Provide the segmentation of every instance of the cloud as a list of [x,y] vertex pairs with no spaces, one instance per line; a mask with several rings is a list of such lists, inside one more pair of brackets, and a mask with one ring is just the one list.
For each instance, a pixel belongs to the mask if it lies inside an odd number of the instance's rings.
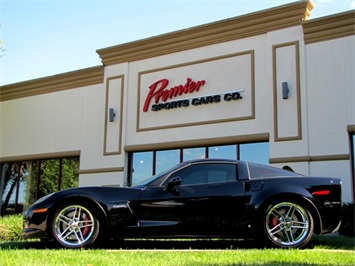
[[351,9],[355,9],[355,1],[352,1],[349,6],[350,6]]

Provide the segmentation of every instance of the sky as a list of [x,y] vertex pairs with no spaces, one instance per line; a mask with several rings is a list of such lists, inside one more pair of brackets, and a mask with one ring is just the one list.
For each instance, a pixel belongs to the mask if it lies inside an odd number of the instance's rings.
[[[1,47],[6,50],[0,53],[0,86],[49,76],[101,65],[101,60],[96,50],[133,41],[205,24],[262,10],[298,1],[276,0],[0,0],[0,33]],[[313,0],[314,8],[309,19],[313,19],[355,9],[355,0]]]

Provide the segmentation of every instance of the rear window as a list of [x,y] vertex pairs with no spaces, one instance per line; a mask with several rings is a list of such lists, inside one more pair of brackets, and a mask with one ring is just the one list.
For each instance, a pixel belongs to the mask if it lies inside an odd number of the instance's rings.
[[256,164],[252,163],[248,163],[248,165],[250,176],[251,179],[256,178],[275,177],[297,177],[302,176],[302,175],[295,173],[291,171],[281,169],[269,166]]

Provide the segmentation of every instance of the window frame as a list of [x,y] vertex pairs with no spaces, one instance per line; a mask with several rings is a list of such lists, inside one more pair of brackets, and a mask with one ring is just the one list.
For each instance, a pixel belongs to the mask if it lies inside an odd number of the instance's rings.
[[[129,169],[127,175],[127,186],[131,187],[132,185],[133,187],[134,175],[133,167],[134,163],[134,154],[144,152],[152,152],[153,159],[152,160],[153,164],[151,168],[152,168],[152,171],[150,175],[147,174],[148,177],[153,176],[157,174],[156,168],[157,160],[157,156],[156,156],[160,151],[164,151],[177,150],[179,151],[178,158],[179,156],[179,163],[185,161],[184,158],[184,153],[186,150],[193,149],[204,149],[204,154],[203,158],[209,158],[209,150],[212,146],[212,148],[216,147],[235,146],[235,160],[242,160],[240,150],[242,145],[249,144],[268,144],[268,148],[270,147],[268,141],[258,141],[256,142],[246,142],[233,144],[215,145],[212,144],[208,146],[189,147],[185,147],[178,149],[175,148],[169,149],[150,150],[138,151],[132,152],[128,154],[128,161]],[[212,159],[216,157],[211,158]]]

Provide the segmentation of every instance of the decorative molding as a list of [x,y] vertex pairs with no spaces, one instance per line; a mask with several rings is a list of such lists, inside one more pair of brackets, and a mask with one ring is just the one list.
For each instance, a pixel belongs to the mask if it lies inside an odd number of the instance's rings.
[[[106,156],[113,155],[117,155],[121,154],[122,139],[123,119],[123,110],[124,102],[123,104],[124,92],[124,75],[120,75],[116,76],[110,77],[106,79],[106,89],[105,110],[105,119],[104,134],[104,138],[103,155]],[[108,151],[107,149],[108,137],[109,133],[108,126],[109,128],[108,113],[109,106],[110,90],[110,81],[114,80],[116,79],[121,80],[120,83],[120,95],[119,99],[113,99],[119,102],[118,110],[119,114],[117,118],[116,117],[118,125],[117,128],[118,130],[117,135],[112,136],[118,138],[118,145],[116,150],[114,151]]]
[[313,7],[312,1],[298,1],[293,3],[240,16],[186,29],[173,32],[157,36],[97,50],[97,52],[102,60],[102,63],[106,66],[127,62],[131,62],[135,61],[183,51],[233,40],[264,34],[271,31],[282,29],[294,26],[301,25],[303,21],[307,19]]
[[270,158],[269,161],[270,164],[281,163],[287,163],[306,162],[313,162],[330,161],[334,161],[349,160],[351,155],[347,154],[337,154],[335,155],[327,155],[307,156],[300,156],[290,157],[274,158]]
[[23,161],[32,161],[37,160],[54,159],[60,158],[75,157],[80,157],[80,150],[74,150],[72,151],[58,152],[39,154],[33,154],[16,156],[0,157],[0,163],[10,162]]
[[261,133],[259,134],[252,134],[236,136],[232,136],[216,138],[197,139],[193,140],[180,141],[176,141],[161,143],[144,144],[130,145],[125,146],[124,149],[127,152],[146,151],[157,150],[172,149],[185,148],[189,148],[209,146],[212,142],[214,146],[223,145],[236,144],[254,142],[262,142],[269,141],[269,133]]
[[347,128],[348,133],[354,133],[355,135],[355,125],[348,125]]
[[[301,140],[302,138],[301,104],[300,79],[300,62],[299,45],[299,41],[294,41],[296,42],[291,42],[282,44],[274,45],[272,53],[273,53],[273,87],[274,109],[274,130],[275,138],[274,136],[275,141],[282,141]],[[278,103],[280,96],[277,92],[277,86],[281,84],[277,84],[277,76],[279,72],[277,69],[277,50],[289,46],[294,46],[295,54],[294,62],[295,64],[295,70],[294,77],[295,81],[294,88],[294,94],[296,98],[295,108],[295,112],[297,117],[297,134],[291,136],[281,137],[279,133],[279,127],[280,127],[278,119],[278,114],[279,112],[278,107]],[[289,106],[290,108],[293,106]]]
[[306,44],[330,40],[338,38],[343,38],[349,36],[355,35],[355,11],[353,10],[351,11],[345,12],[316,19],[303,22],[303,26],[304,38]]
[[[211,58],[189,62],[181,64],[174,65],[167,67],[143,71],[138,74],[138,84],[137,107],[136,132],[138,132],[167,129],[186,127],[223,123],[255,119],[255,54],[255,50],[248,50],[240,52]],[[142,75],[160,71],[167,70],[175,69],[187,66],[202,64],[203,63],[216,61],[235,57],[240,56],[250,56],[250,86],[251,84],[250,92],[250,113],[244,116],[216,119],[188,122],[180,123],[176,123],[168,125],[145,127],[140,127],[141,115],[141,93],[142,89],[141,80]]]
[[110,168],[105,168],[87,169],[83,169],[79,170],[79,175],[86,174],[93,174],[106,173],[119,172],[123,172],[124,170],[124,168],[122,167],[114,167]]
[[10,100],[26,97],[49,93],[71,89],[86,86],[92,85],[99,84],[103,82],[104,70],[103,66],[98,66],[90,68],[64,73],[57,75],[12,84],[6,85],[0,87],[0,102]]

